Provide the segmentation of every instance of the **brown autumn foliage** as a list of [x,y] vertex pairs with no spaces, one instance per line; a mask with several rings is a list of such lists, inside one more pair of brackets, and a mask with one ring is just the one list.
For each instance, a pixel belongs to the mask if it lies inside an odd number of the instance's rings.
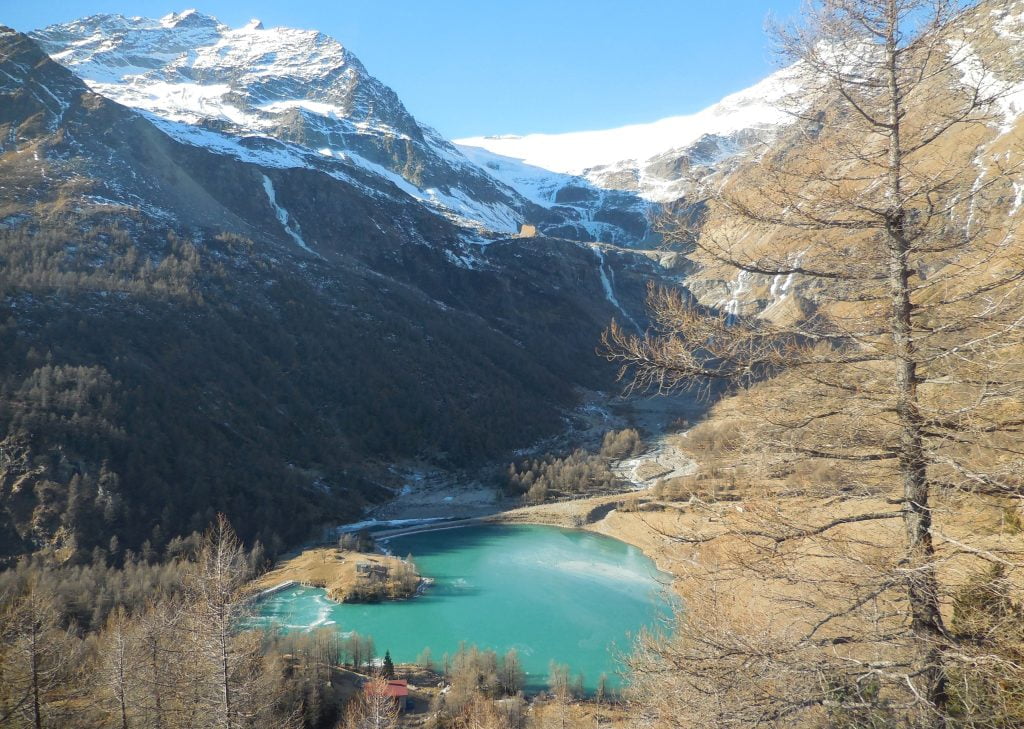
[[[817,0],[809,4],[804,24],[778,31],[784,52],[806,72],[792,132],[712,193],[699,230],[682,223],[666,226],[702,266],[738,270],[741,276],[792,277],[802,298],[783,315],[739,316],[702,309],[671,290],[653,290],[649,302],[658,331],[638,338],[613,325],[605,339],[610,358],[620,362],[638,387],[666,390],[723,380],[742,388],[729,404],[736,429],[720,443],[761,478],[767,498],[753,499],[699,533],[666,535],[693,548],[696,579],[671,640],[648,636],[633,659],[638,716],[655,727],[697,721],[713,726],[1006,726],[1016,709],[979,699],[1024,682],[1024,668],[1012,647],[1018,627],[1020,544],[985,532],[973,517],[993,501],[1011,503],[1021,497],[1024,327],[1024,252],[1006,219],[1005,189],[1020,176],[1019,157],[990,153],[999,140],[1002,40],[986,30],[1001,3],[955,3],[942,0]],[[999,625],[980,640],[956,623],[957,596],[993,564],[1004,568],[1002,606],[986,618]]]

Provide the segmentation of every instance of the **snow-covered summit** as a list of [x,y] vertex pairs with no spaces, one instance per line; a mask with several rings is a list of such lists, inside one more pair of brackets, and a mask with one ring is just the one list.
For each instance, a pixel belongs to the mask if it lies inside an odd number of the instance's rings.
[[674,152],[691,156],[689,162],[704,165],[715,165],[736,153],[742,145],[735,143],[738,136],[762,130],[771,130],[787,123],[792,117],[783,109],[787,100],[800,90],[800,73],[798,67],[788,67],[777,72],[751,87],[726,97],[721,101],[695,114],[671,117],[650,123],[630,125],[613,129],[553,134],[506,135],[465,138],[455,141],[463,149],[477,148],[539,168],[570,175],[581,175],[602,187],[637,189],[646,197],[657,200],[667,200],[676,197],[671,175],[658,174],[658,163]]
[[192,10],[169,14],[157,20],[116,15],[98,15],[41,30],[32,35],[54,59],[73,70],[99,93],[166,118],[194,123],[202,119],[218,119],[252,131],[261,131],[268,123],[262,111],[270,104],[277,104],[275,111],[313,101],[339,116],[354,117],[361,121],[388,116],[402,128],[412,122],[391,90],[368,75],[362,64],[337,41],[316,31],[285,28],[266,28],[257,19],[238,29],[231,29],[214,18]]
[[336,40],[318,31],[281,27],[267,28],[256,18],[240,28],[231,28],[193,9],[154,19],[116,15],[97,15],[36,31],[32,35],[53,58],[77,74],[97,93],[147,113],[178,140],[226,151],[238,149],[237,138],[270,139],[301,147],[320,157],[320,164],[360,167],[445,215],[472,225],[502,232],[516,231],[523,218],[520,208],[527,202],[463,157],[450,142],[416,121],[391,89],[368,73],[358,58]]
[[199,27],[206,25],[220,26],[213,17],[203,15],[193,8],[178,13],[172,12],[159,19],[159,23],[166,28]]
[[643,161],[670,150],[689,146],[705,135],[727,135],[744,129],[782,124],[789,118],[778,106],[779,102],[798,88],[797,73],[793,68],[780,70],[752,87],[726,97],[721,101],[695,114],[667,118],[650,123],[631,125],[613,129],[552,134],[542,134],[489,136],[458,139],[457,144],[484,148],[501,155],[520,159],[528,164],[567,174],[580,174],[591,168],[612,164],[626,160]]

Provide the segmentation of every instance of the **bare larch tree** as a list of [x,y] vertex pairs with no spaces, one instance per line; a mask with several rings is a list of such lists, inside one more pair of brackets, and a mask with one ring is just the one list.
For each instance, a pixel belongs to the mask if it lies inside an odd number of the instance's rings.
[[[794,122],[751,163],[712,190],[696,225],[688,214],[664,225],[669,240],[690,247],[693,260],[706,270],[736,270],[740,277],[795,281],[796,294],[754,317],[700,307],[678,291],[651,290],[653,332],[637,337],[613,324],[605,336],[607,354],[627,371],[634,386],[668,390],[721,380],[740,385],[750,427],[743,446],[777,476],[808,460],[839,464],[845,482],[785,495],[779,489],[762,512],[729,519],[707,533],[672,536],[680,544],[740,543],[731,563],[782,585],[772,599],[792,610],[786,624],[754,616],[743,633],[722,624],[724,609],[710,593],[682,617],[677,641],[648,641],[635,662],[641,689],[647,675],[664,681],[666,671],[686,676],[672,712],[714,715],[720,725],[790,724],[802,720],[867,726],[896,720],[916,726],[968,725],[962,693],[951,694],[950,680],[969,672],[1023,676],[1021,665],[951,627],[956,591],[981,562],[1016,570],[1018,553],[971,539],[935,520],[938,503],[960,525],[978,499],[1020,499],[1024,469],[1022,358],[1024,351],[1024,256],[1008,219],[1020,170],[1019,132],[1004,116],[1012,49],[992,27],[1005,2],[964,3],[951,0],[813,0],[800,24],[776,29],[783,53],[799,72],[799,94],[787,103]],[[975,716],[970,726],[998,726],[997,719]]]

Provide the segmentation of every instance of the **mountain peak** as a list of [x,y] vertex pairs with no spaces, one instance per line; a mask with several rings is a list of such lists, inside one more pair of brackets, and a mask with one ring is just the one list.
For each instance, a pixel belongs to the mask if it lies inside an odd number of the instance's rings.
[[207,27],[218,28],[222,26],[215,18],[201,13],[194,9],[187,9],[179,13],[172,12],[159,19],[160,25],[166,28],[188,28]]
[[217,78],[232,74],[234,81],[276,78],[289,80],[298,85],[288,91],[291,96],[302,93],[306,83],[313,92],[323,92],[347,69],[360,67],[358,61],[335,40],[316,31],[280,27],[267,30],[259,19],[253,19],[241,28],[232,29],[212,16],[191,9],[154,19],[114,15],[96,15],[67,23],[52,25],[31,34],[50,55],[91,84],[136,83],[155,81],[208,85],[223,82]]
[[[548,221],[561,235],[611,241],[643,239],[648,231],[644,204],[630,197],[621,204],[624,214],[611,223],[592,221],[595,211],[610,198],[594,190],[573,190],[558,198],[554,189],[541,194],[531,188],[527,196],[471,162],[439,134],[419,125],[392,90],[369,74],[357,58],[334,39],[317,31],[279,27],[265,28],[258,19],[234,30],[197,11],[182,11],[156,19],[95,16],[46,28],[31,34],[55,60],[79,75],[94,92],[144,112],[178,142],[231,151],[248,159],[247,145],[261,146],[268,138],[296,147],[305,166],[306,152],[317,154],[315,168],[356,169],[358,175],[372,174],[464,225],[500,232],[514,232],[525,217]],[[586,207],[582,213],[569,203]]]

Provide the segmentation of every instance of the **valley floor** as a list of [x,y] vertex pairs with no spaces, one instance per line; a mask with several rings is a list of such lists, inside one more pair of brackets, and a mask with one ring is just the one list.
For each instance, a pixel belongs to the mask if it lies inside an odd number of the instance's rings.
[[[623,460],[613,465],[614,473],[632,486],[622,494],[648,489],[659,480],[693,474],[698,465],[663,434],[679,430],[702,417],[708,404],[689,396],[616,398],[610,401],[605,394],[585,393],[583,405],[571,415],[572,426],[563,436],[538,444],[520,455],[535,456],[547,452],[567,452],[576,447],[598,448],[606,432],[627,427],[638,428],[650,444],[647,452],[637,457]],[[566,525],[572,525],[572,516],[578,511],[591,509],[617,499],[619,495],[548,504],[533,511],[523,511],[521,499],[508,497],[474,476],[410,466],[397,473],[403,483],[393,499],[375,508],[367,517],[377,521],[433,519],[494,519],[510,512],[509,519],[522,521],[521,514],[536,513],[537,523],[561,523],[557,519],[568,518]],[[553,510],[554,516],[546,516],[548,506]]]
[[[803,588],[782,585],[743,567],[749,544],[731,538],[694,544],[692,538],[723,534],[780,523],[816,525],[856,513],[892,510],[883,492],[851,499],[783,493],[782,485],[763,482],[739,483],[722,492],[698,493],[696,497],[665,496],[664,482],[694,475],[699,469],[679,434],[656,436],[645,454],[618,462],[613,468],[631,487],[619,493],[527,506],[515,499],[498,497],[479,483],[455,484],[425,477],[372,516],[377,519],[440,517],[442,522],[403,526],[373,533],[378,540],[414,532],[482,524],[536,524],[582,529],[617,539],[642,550],[666,576],[664,585],[690,604],[695,597],[707,592],[714,570],[729,564],[729,578],[716,582],[716,590],[724,590],[723,619],[741,626],[753,616],[786,615],[795,622],[808,618],[800,610],[782,609]],[[940,568],[940,576],[955,587],[969,571],[963,563],[977,554],[1014,554],[1021,550],[1020,533],[1007,524],[1006,507],[1002,502],[977,500],[969,504],[953,501],[935,504],[942,550],[950,552]],[[890,543],[901,526],[899,519],[852,524],[847,533],[850,544],[873,545]],[[585,701],[574,704],[573,712],[614,728],[631,725],[625,708],[600,706]],[[810,553],[797,557],[794,568],[813,574],[830,569],[829,560]],[[405,718],[403,726],[419,726],[425,715],[416,713]],[[950,603],[943,606],[944,618],[952,620]],[[546,711],[543,699],[529,710]]]

